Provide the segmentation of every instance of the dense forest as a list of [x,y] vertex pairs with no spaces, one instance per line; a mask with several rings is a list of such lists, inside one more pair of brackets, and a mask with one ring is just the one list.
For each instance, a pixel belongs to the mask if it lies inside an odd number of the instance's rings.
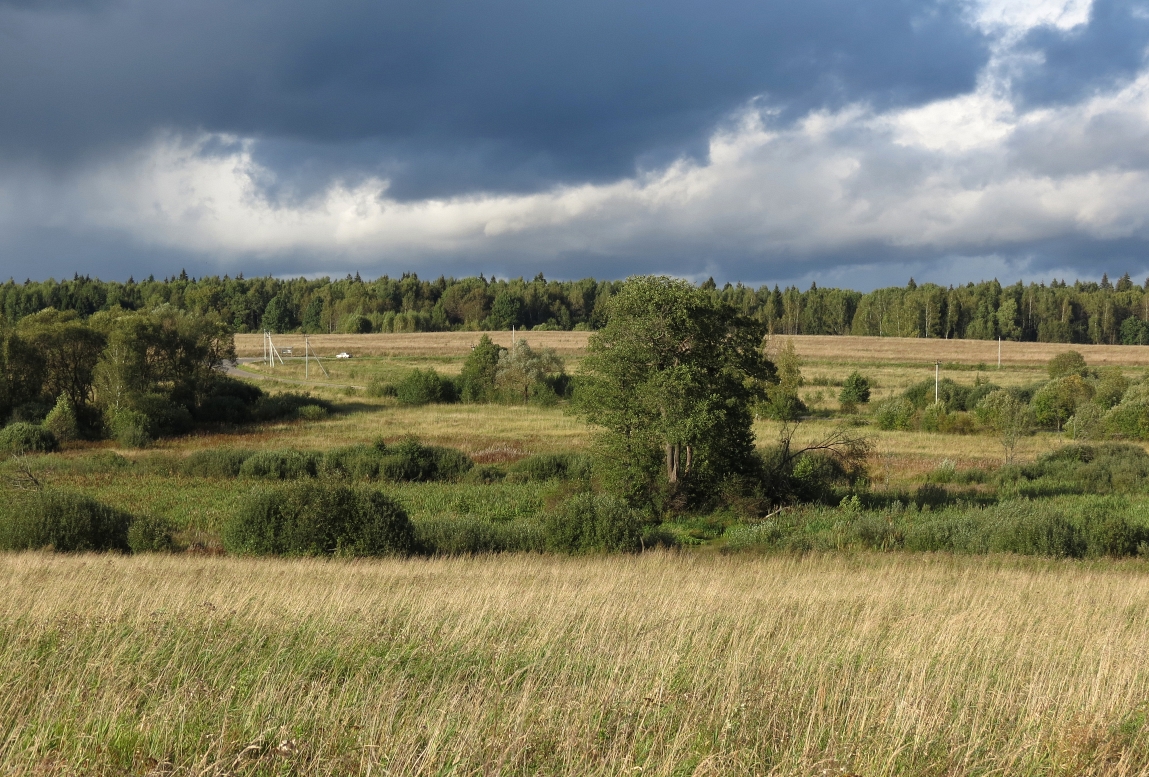
[[[191,277],[182,272],[178,277],[112,282],[77,276],[70,280],[16,283],[13,279],[0,286],[0,314],[9,324],[47,308],[75,312],[83,318],[104,310],[148,311],[165,305],[191,313],[214,313],[237,333],[258,331],[324,333],[402,332],[523,328],[598,329],[605,325],[605,303],[620,287],[621,281],[552,281],[539,274],[532,280],[476,277],[423,280],[414,274],[366,280],[350,275],[342,279]],[[701,284],[741,312],[762,321],[772,333],[992,339],[1077,343],[1149,344],[1149,280],[1138,286],[1126,274],[1114,284],[1104,275],[1100,283],[1080,281],[1002,285],[996,280],[950,287],[926,283],[878,289],[868,293],[812,285],[807,291],[794,287]]]

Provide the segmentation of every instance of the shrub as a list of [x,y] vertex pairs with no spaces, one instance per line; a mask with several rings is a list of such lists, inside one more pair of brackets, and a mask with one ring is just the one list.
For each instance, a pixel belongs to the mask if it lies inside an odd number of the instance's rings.
[[361,480],[370,480],[378,477],[383,453],[380,447],[364,445],[357,445],[333,449],[323,454],[319,462],[319,474],[324,477],[331,477]]
[[0,548],[14,550],[51,548],[63,552],[128,550],[128,532],[133,516],[85,496],[70,492],[49,490],[24,497],[6,504],[0,518]]
[[299,419],[307,421],[317,421],[322,420],[328,417],[328,411],[324,407],[314,404],[307,404],[300,407],[296,410],[296,415]]
[[875,421],[878,427],[883,430],[909,430],[912,426],[915,407],[907,398],[892,398],[877,405],[874,415]]
[[543,454],[527,457],[511,465],[507,473],[507,482],[527,482],[551,480],[584,480],[590,478],[592,466],[591,458],[582,454],[566,453],[564,454]]
[[306,406],[318,406],[330,413],[333,409],[330,403],[306,394],[289,392],[281,394],[262,396],[251,411],[253,420],[263,422],[294,417],[299,417],[299,411]]
[[479,402],[492,401],[496,395],[496,377],[498,366],[500,347],[483,334],[466,359],[459,377],[459,396],[462,402]]
[[209,393],[201,402],[194,412],[196,420],[207,423],[219,423],[240,424],[252,421],[253,409],[265,395],[261,389],[249,383],[222,375],[213,385]]
[[193,428],[193,420],[187,408],[170,400],[160,394],[147,394],[135,398],[131,408],[144,416],[144,425],[148,436],[153,439],[168,436],[175,436],[185,434]]
[[1087,365],[1083,356],[1078,352],[1070,350],[1054,356],[1048,363],[1048,371],[1051,379],[1056,379],[1073,375],[1084,377],[1087,373]]
[[46,417],[42,425],[44,429],[54,435],[58,441],[63,442],[74,440],[79,436],[79,428],[75,410],[65,394],[61,394],[52,410]]
[[541,552],[547,548],[547,539],[543,526],[536,520],[489,521],[479,517],[468,515],[426,519],[415,522],[415,533],[418,546],[427,553],[442,554],[466,554],[508,552]]
[[507,474],[501,467],[493,465],[476,465],[465,474],[463,482],[486,485],[506,480]]
[[165,552],[174,550],[173,527],[167,519],[160,516],[144,515],[135,518],[130,524],[127,534],[127,544],[133,553],[154,552]]
[[58,450],[59,444],[52,432],[38,425],[25,422],[16,422],[0,430],[0,451],[20,455],[30,453],[48,453]]
[[128,448],[142,448],[150,444],[152,439],[147,430],[148,420],[144,414],[134,410],[123,408],[114,412],[108,420],[108,427],[111,435],[120,446]]
[[290,450],[282,451],[259,451],[245,459],[239,469],[239,475],[243,477],[284,480],[313,477],[317,474],[318,458],[315,453]]
[[846,378],[839,396],[839,401],[844,404],[863,404],[868,403],[871,395],[871,388],[870,381],[855,370]]
[[181,473],[188,476],[214,478],[229,478],[238,477],[243,463],[254,455],[252,451],[237,449],[228,449],[209,449],[197,451],[188,456],[181,464],[180,469]]
[[431,368],[427,370],[414,370],[406,375],[396,386],[396,396],[400,404],[413,406],[454,401],[454,384],[449,380],[444,378]]
[[642,548],[643,526],[638,514],[619,500],[609,495],[582,493],[574,496],[562,504],[560,508],[547,517],[545,524],[547,547],[552,550],[571,553],[622,551],[635,552]]
[[224,527],[223,538],[225,549],[231,553],[259,555],[331,555],[372,556],[411,553],[415,546],[414,529],[406,513],[399,504],[378,491],[335,484],[300,483],[255,493],[249,496]]
[[995,527],[989,538],[989,547],[991,551],[1060,557],[1083,557],[1087,549],[1087,543],[1082,531],[1070,520],[1057,511],[1045,510],[1039,513],[1024,514],[1011,521],[1004,522]]
[[460,478],[474,465],[472,460],[465,454],[455,449],[423,445],[417,440],[408,438],[386,448],[380,463],[379,474],[381,478],[396,481],[422,481]]
[[372,378],[368,384],[366,392],[368,396],[377,398],[386,397],[395,397],[398,393],[395,385],[391,383],[382,381],[380,378]]

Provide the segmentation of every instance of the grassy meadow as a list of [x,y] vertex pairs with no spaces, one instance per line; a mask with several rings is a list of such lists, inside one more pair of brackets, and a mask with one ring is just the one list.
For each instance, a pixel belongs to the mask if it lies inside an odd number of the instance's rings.
[[[0,773],[18,775],[617,775],[1149,775],[1149,545],[1122,558],[1053,559],[1022,555],[986,523],[1013,521],[1024,530],[1039,513],[1121,515],[1149,528],[1149,491],[1138,482],[1099,496],[1003,476],[1004,448],[993,435],[879,430],[862,410],[844,420],[870,441],[868,489],[880,507],[859,514],[831,504],[746,523],[729,514],[693,517],[672,528],[679,546],[631,555],[575,557],[529,552],[371,560],[234,558],[222,554],[220,528],[250,493],[266,485],[244,477],[189,475],[182,462],[211,449],[321,452],[414,435],[425,443],[462,449],[479,465],[505,468],[532,455],[590,452],[593,433],[564,406],[447,404],[409,407],[365,389],[418,369],[457,375],[479,332],[311,336],[328,375],[301,360],[302,336],[275,338],[287,364],[242,363],[239,372],[274,393],[306,391],[331,403],[327,417],[215,428],[130,451],[107,441],[69,443],[62,452],[0,462],[0,486],[18,491],[36,484],[81,492],[115,508],[169,520],[186,553],[132,555],[0,554]],[[757,443],[772,446],[785,431],[800,445],[822,439],[840,426],[839,386],[854,369],[874,380],[873,404],[939,374],[964,385],[1029,386],[1045,377],[1048,359],[1071,346],[1005,343],[984,342],[802,336],[791,338],[803,362],[801,395],[812,414],[797,426],[756,420]],[[469,479],[379,485],[405,507],[420,536],[437,537],[460,525],[528,537],[515,547],[536,547],[532,532],[572,487],[567,482]],[[1074,346],[1092,366],[1116,366],[1136,380],[1149,368],[1149,346]],[[587,332],[527,332],[532,347],[554,347],[576,375]],[[1023,466],[1072,442],[1063,434],[1044,431],[1022,438],[1015,455]],[[941,486],[961,496],[953,505],[907,509],[904,496]],[[944,530],[958,552],[920,552],[925,534]],[[260,356],[260,336],[240,335],[235,340],[241,357]],[[490,336],[509,346],[509,331]]]
[[636,557],[567,558],[527,555],[360,562],[245,560],[210,558],[11,555],[0,565],[0,670],[2,674],[0,768],[6,774],[440,774],[877,775],[911,774],[1132,775],[1149,771],[1148,577],[1143,562],[1097,565],[1053,561],[883,555],[736,557],[655,553]]

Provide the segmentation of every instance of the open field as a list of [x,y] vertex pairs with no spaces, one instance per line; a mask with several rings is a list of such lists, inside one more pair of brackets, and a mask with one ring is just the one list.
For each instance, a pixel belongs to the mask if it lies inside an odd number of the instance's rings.
[[[1006,344],[998,370],[995,343],[795,337],[812,414],[792,431],[796,446],[820,440],[844,423],[870,440],[868,493],[881,505],[858,514],[836,500],[769,520],[723,512],[667,522],[679,550],[578,558],[539,552],[366,561],[238,558],[222,555],[221,530],[252,492],[279,484],[247,475],[191,475],[180,468],[189,455],[208,449],[320,452],[414,435],[426,443],[460,448],[479,464],[503,468],[534,453],[590,452],[594,432],[564,406],[439,404],[411,407],[351,387],[400,380],[413,368],[457,375],[477,333],[311,337],[320,352],[352,351],[351,360],[324,359],[330,378],[312,371],[308,384],[261,382],[268,391],[308,391],[332,403],[328,417],[220,427],[129,451],[109,441],[72,443],[61,453],[0,463],[0,487],[71,489],[128,512],[170,520],[186,553],[119,556],[0,553],[0,774],[27,775],[604,775],[1149,775],[1149,544],[1115,560],[908,552],[867,538],[940,521],[959,529],[988,515],[1106,514],[1145,524],[1148,491],[1138,482],[1109,501],[1070,490],[1047,502],[1009,496],[983,514],[977,499],[995,500],[1004,450],[994,435],[879,430],[868,408],[838,416],[840,383],[855,368],[875,381],[875,402],[934,377],[934,361],[957,383],[1027,387],[1045,378],[1049,356],[1074,347],[1094,366],[1117,365],[1133,379],[1149,364],[1149,348]],[[560,480],[513,480],[436,482],[346,481],[381,489],[404,506],[419,537],[446,536],[445,526],[541,537],[543,520],[580,485]],[[919,509],[908,495],[931,484],[939,468],[982,471],[982,480],[951,482],[955,504]],[[587,333],[530,332],[531,345],[557,347],[576,375]],[[1040,432],[1021,439],[1016,459],[1028,463],[1070,442],[1063,434]],[[303,364],[290,359],[286,366],[242,365],[249,373],[302,381]],[[776,444],[783,424],[760,419],[753,425],[760,447]],[[769,544],[788,518],[812,527],[786,536],[816,544]],[[549,544],[465,545],[455,547],[543,549]]]
[[576,560],[538,556],[359,563],[27,555],[0,556],[1,771],[14,775],[434,774],[883,775],[907,774],[1130,775],[1149,773],[1149,577],[1142,562],[1095,567],[1059,562],[881,556],[731,557],[664,555]]
[[[993,367],[997,366],[998,343],[994,341],[795,335],[778,334],[771,338],[775,343],[793,339],[798,354],[807,361],[847,363],[889,362],[900,363],[911,362],[932,363],[936,360],[967,365],[983,364]],[[309,335],[311,347],[323,357],[343,351],[365,356],[464,356],[484,333],[503,347],[511,345],[512,333],[508,331],[341,335]],[[1013,342],[1002,342],[1002,366],[1044,366],[1052,356],[1069,349],[1081,352],[1090,364],[1100,366],[1149,367],[1149,346],[1117,346],[1080,344]],[[515,335],[529,340],[533,346],[553,348],[563,355],[576,354],[584,349],[591,332],[549,331],[528,331]],[[262,335],[242,334],[235,337],[237,354],[243,357],[262,356]],[[274,340],[278,349],[290,347],[302,354],[303,335],[276,335]]]
[[[590,332],[554,331],[520,332],[514,335],[511,331],[414,333],[405,334],[315,335],[308,336],[312,351],[322,357],[331,357],[340,352],[348,352],[355,356],[465,356],[484,333],[497,344],[510,347],[513,337],[526,338],[534,347],[550,347],[564,355],[576,353],[585,349]],[[236,352],[241,357],[258,357],[263,355],[263,336],[259,334],[240,334],[235,336]],[[292,348],[295,355],[303,355],[304,335],[283,334],[272,337],[277,350]]]

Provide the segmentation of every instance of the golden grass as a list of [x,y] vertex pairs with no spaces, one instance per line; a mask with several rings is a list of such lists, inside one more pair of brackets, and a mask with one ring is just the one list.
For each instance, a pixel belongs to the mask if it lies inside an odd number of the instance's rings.
[[[982,363],[996,368],[998,348],[997,341],[797,335],[775,335],[770,342],[773,348],[792,338],[798,355],[810,362],[859,363],[880,362],[933,364],[935,360],[971,365]],[[356,356],[464,356],[484,332],[443,332],[434,333],[343,335],[310,335],[311,346],[324,357],[346,350]],[[1002,366],[1044,366],[1053,356],[1070,349],[1079,351],[1092,366],[1149,367],[1149,346],[1135,346],[1013,342],[1002,342]],[[565,355],[576,354],[584,350],[591,332],[541,331],[518,333],[536,347],[550,347]],[[262,336],[257,334],[235,335],[237,353],[245,357],[259,357],[262,353]],[[290,347],[302,354],[303,335],[276,335],[276,348]],[[510,346],[512,334],[508,331],[485,332],[499,345]]]
[[866,775],[1133,775],[1149,773],[1149,580],[1143,563],[1099,566],[1011,559],[891,556],[726,557],[649,554],[635,558],[568,559],[534,556],[373,562],[273,561],[210,558],[23,555],[0,555],[0,771],[12,775],[437,774]]
[[[510,331],[462,332],[342,335],[308,335],[313,352],[323,357],[332,357],[339,352],[348,352],[354,356],[465,356],[484,333],[499,345],[510,347],[513,337],[528,340],[533,347],[550,347],[564,355],[584,351],[590,333],[563,331],[520,332],[514,335]],[[237,334],[235,340],[237,354],[242,357],[260,357],[263,352],[263,340],[261,334]],[[284,334],[272,337],[277,349],[292,348],[294,354],[303,356],[304,336]]]

